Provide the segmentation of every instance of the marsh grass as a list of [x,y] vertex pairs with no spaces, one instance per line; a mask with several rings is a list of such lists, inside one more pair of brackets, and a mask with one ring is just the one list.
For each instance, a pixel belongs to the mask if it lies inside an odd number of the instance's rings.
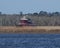
[[0,26],[0,33],[60,33],[60,27],[58,26],[24,26],[20,27],[12,26]]

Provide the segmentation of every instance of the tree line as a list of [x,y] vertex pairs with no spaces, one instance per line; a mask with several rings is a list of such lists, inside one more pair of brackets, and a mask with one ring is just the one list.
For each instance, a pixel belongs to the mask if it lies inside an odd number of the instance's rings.
[[[34,16],[60,16],[60,12],[52,12],[40,11],[38,14],[37,12],[31,13],[23,14],[23,12],[20,12],[18,15],[22,16],[25,15],[31,16],[29,15]],[[0,17],[1,15],[5,15],[7,14],[2,14],[2,12],[0,12]],[[16,14],[15,13],[15,15],[16,15]]]
[[23,14],[23,12],[21,12],[18,14],[2,14],[4,13],[0,12],[0,26],[14,26],[20,22],[20,18],[23,16],[26,16],[31,19],[34,24],[41,26],[60,26],[60,12],[55,12],[49,13],[45,11],[40,11],[39,13],[35,12],[36,13],[31,13]]

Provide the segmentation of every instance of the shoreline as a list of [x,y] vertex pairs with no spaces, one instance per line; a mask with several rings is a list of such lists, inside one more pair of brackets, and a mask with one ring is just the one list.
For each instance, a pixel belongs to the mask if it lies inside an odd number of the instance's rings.
[[18,26],[0,26],[0,33],[60,33],[60,26],[20,26],[22,27]]

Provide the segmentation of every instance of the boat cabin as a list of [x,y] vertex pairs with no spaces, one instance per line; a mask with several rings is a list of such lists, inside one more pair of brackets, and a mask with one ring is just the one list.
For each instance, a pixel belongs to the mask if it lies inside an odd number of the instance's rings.
[[27,26],[32,25],[32,23],[31,19],[26,17],[27,16],[23,16],[20,20],[19,25],[22,26]]

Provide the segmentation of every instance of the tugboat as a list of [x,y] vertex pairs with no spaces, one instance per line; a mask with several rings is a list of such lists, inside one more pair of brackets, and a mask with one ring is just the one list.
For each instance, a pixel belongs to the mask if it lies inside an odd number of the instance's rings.
[[27,16],[23,16],[20,20],[20,23],[19,21],[18,26],[33,26],[32,20],[31,19],[26,17]]

